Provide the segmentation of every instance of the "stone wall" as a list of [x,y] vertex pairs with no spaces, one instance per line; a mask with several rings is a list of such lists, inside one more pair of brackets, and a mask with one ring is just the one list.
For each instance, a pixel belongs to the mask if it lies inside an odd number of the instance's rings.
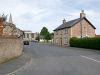
[[61,30],[55,31],[54,32],[54,44],[59,45],[68,45],[69,43],[70,30],[70,28],[66,28]]
[[23,46],[23,42],[21,38],[9,37],[0,37],[0,63],[2,63],[9,60],[19,56],[22,54]]

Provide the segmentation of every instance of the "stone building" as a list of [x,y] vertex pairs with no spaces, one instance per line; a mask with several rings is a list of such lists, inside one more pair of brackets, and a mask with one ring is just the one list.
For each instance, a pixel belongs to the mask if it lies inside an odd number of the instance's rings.
[[35,41],[35,40],[38,35],[38,33],[32,33],[34,32],[27,30],[22,31],[24,32],[23,40],[30,41]]
[[87,37],[95,37],[95,29],[96,29],[94,25],[86,18],[86,13],[85,15],[84,10],[82,10],[82,12],[80,14],[80,18],[79,18],[66,22],[65,18],[63,21],[63,22],[60,26],[55,29],[54,30],[54,44],[60,45],[64,46],[62,45],[69,45],[69,41],[71,37],[76,37],[80,38]]
[[7,21],[4,22],[3,35],[4,36],[15,36],[19,37],[23,35],[23,31],[16,27],[17,26],[13,23],[11,13],[10,15],[8,23]]

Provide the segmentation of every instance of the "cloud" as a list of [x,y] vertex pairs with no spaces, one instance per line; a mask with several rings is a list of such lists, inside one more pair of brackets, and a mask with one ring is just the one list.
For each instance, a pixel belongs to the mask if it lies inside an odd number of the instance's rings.
[[28,30],[32,30],[34,32],[39,32],[43,26],[44,26],[48,27],[49,31],[53,32],[51,31],[54,29],[62,23],[63,18],[66,18],[67,20],[68,21],[79,17],[79,14],[81,9],[85,9],[85,11],[87,15],[87,17],[96,27],[97,28],[96,33],[100,34],[100,29],[99,31],[100,25],[99,27],[100,22],[99,20],[100,14],[99,16],[100,10],[100,9],[96,7],[100,7],[99,3],[100,1],[96,0],[95,1],[93,0],[80,0],[82,1],[73,0],[75,1],[71,0],[1,0],[0,5],[0,10],[1,14],[3,13],[8,14],[12,13],[13,20],[17,27],[21,28],[19,29]]

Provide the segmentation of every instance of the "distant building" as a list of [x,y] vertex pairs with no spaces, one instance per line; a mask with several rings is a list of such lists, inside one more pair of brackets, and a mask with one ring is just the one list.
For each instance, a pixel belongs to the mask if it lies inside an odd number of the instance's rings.
[[65,18],[63,21],[63,22],[60,26],[55,29],[54,30],[54,44],[60,45],[64,46],[62,45],[69,45],[69,41],[71,37],[76,37],[80,38],[87,37],[95,37],[95,29],[96,29],[94,25],[87,19],[85,14],[83,9],[82,12],[80,14],[80,18],[79,18],[66,22]]
[[23,40],[31,41],[35,41],[37,36],[38,36],[38,33],[32,33],[32,31],[24,30],[23,31],[24,33]]

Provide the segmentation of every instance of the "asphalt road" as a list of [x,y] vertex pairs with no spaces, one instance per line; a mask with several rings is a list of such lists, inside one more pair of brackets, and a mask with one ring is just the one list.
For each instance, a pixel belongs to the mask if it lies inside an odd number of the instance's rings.
[[76,48],[69,48],[71,47],[64,48],[52,45],[48,45],[36,43],[32,43],[28,46],[25,46],[25,50],[31,53],[32,59],[32,61],[28,64],[24,66],[24,68],[19,71],[14,74],[16,75],[100,75],[100,51],[86,49]]

